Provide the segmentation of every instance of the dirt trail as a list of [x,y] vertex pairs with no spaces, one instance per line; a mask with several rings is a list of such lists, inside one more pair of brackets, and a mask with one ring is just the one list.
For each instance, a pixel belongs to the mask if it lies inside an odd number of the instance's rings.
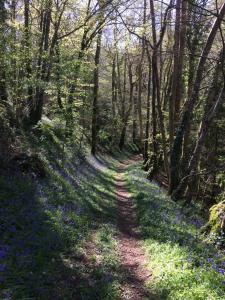
[[125,279],[123,284],[122,293],[122,299],[136,300],[151,299],[156,299],[145,289],[145,284],[150,280],[151,276],[151,272],[145,268],[145,259],[144,254],[139,244],[139,234],[137,228],[131,195],[128,192],[125,183],[123,174],[127,166],[136,161],[140,160],[140,156],[135,156],[135,157],[120,164],[116,181],[116,191],[118,207],[118,225],[120,233],[118,237],[119,253],[121,260],[121,270],[125,275]]

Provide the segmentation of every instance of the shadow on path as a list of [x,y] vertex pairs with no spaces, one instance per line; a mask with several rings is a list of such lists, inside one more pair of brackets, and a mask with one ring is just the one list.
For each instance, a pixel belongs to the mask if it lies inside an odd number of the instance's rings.
[[157,299],[155,295],[153,295],[148,291],[146,287],[146,283],[151,279],[151,273],[145,266],[145,257],[143,252],[139,244],[139,234],[136,223],[136,219],[134,211],[132,199],[130,194],[128,193],[125,180],[123,178],[123,174],[127,166],[136,161],[140,160],[140,156],[135,156],[132,160],[130,159],[125,162],[120,164],[117,177],[116,184],[116,195],[117,199],[118,211],[118,227],[120,232],[118,236],[119,252],[121,263],[121,271],[124,275],[123,277],[124,279],[122,291],[122,299],[138,300],[149,299]]

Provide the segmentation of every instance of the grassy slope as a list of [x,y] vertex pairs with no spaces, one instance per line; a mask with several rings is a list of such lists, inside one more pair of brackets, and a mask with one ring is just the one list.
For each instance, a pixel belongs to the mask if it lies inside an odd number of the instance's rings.
[[225,257],[224,252],[217,252],[213,246],[206,242],[199,232],[203,221],[190,210],[184,212],[180,206],[170,200],[156,185],[151,183],[144,179],[145,175],[141,168],[140,163],[135,166],[130,166],[126,174],[127,181],[134,196],[138,220],[142,237],[142,245],[146,252],[148,259],[148,265],[153,271],[153,279],[149,287],[158,294],[160,299],[183,300],[217,300],[225,299]]
[[[115,230],[115,216],[114,177],[116,161],[110,160],[103,162],[90,158],[79,166],[73,144],[70,148],[65,148],[55,135],[48,131],[38,140],[32,139],[33,150],[37,151],[44,161],[47,169],[47,178],[41,180],[33,179],[29,176],[16,173],[0,177],[0,221],[0,299],[67,299],[92,299],[117,299],[119,291],[119,263],[116,253]],[[106,168],[104,164],[110,164],[112,168]]]

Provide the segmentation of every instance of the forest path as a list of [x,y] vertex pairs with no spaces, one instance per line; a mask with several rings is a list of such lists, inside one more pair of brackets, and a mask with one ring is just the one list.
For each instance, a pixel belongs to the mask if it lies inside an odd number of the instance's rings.
[[122,289],[122,299],[137,300],[150,299],[154,299],[145,287],[146,283],[151,279],[151,273],[145,266],[146,263],[144,253],[139,244],[139,233],[137,227],[135,213],[131,195],[128,191],[124,177],[124,173],[129,165],[141,159],[140,156],[136,156],[119,164],[116,179],[116,195],[117,199],[118,223],[119,232],[118,239],[118,243],[119,255],[121,263],[121,268],[125,276]]

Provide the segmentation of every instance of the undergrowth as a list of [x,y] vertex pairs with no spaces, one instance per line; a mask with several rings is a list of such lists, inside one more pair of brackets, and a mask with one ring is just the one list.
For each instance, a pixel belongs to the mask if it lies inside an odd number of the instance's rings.
[[[37,153],[43,162],[46,172],[46,178],[41,179],[30,173],[24,174],[20,172],[6,173],[0,177],[0,267],[0,300],[46,299],[92,299],[117,299],[118,289],[118,260],[116,255],[115,232],[115,212],[116,206],[114,194],[114,176],[115,168],[106,168],[105,164],[109,162],[91,157],[84,159],[85,149],[81,148],[78,140],[69,144],[49,126],[38,128],[36,133],[23,142],[24,149]],[[94,243],[93,263],[92,267],[86,266],[87,244],[94,237]],[[100,264],[94,264],[95,253],[100,253]]]
[[215,245],[205,238],[201,233],[201,227],[205,221],[196,213],[196,208],[184,209],[181,205],[170,200],[162,190],[155,184],[145,180],[145,174],[141,169],[140,163],[134,166],[130,166],[126,174],[126,179],[134,196],[138,222],[142,238],[142,245],[148,258],[148,267],[152,269],[153,275],[152,279],[149,284],[150,289],[159,295],[159,299],[182,300],[218,300],[225,299],[225,255],[224,251],[216,249]]

